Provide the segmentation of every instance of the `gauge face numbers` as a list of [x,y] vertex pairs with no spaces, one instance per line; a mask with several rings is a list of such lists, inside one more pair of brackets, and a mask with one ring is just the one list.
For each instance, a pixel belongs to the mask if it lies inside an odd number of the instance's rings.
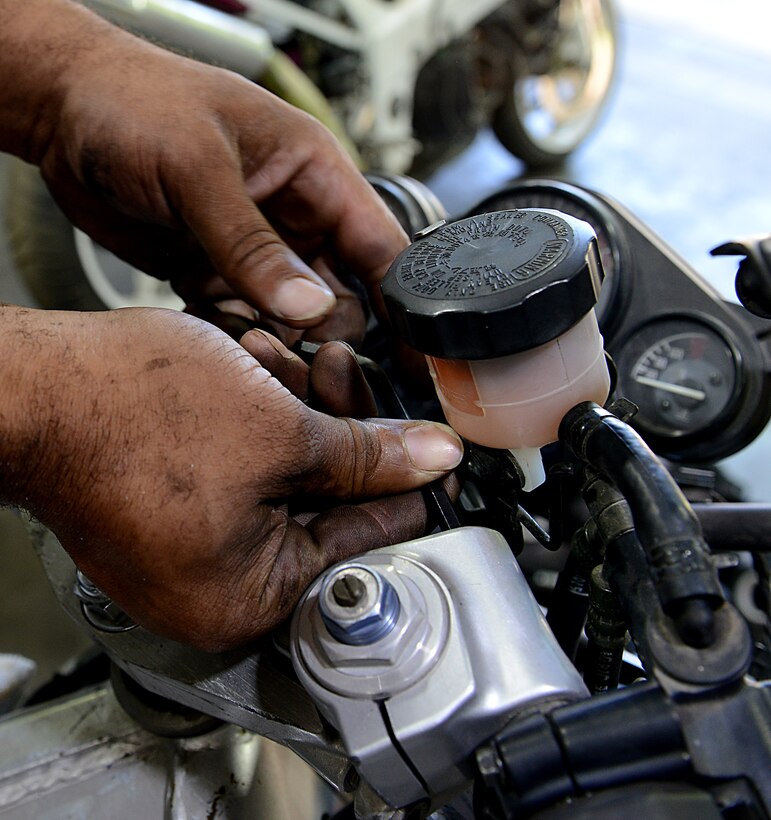
[[643,327],[628,340],[618,356],[620,392],[640,407],[633,422],[642,432],[665,438],[676,438],[706,434],[727,418],[739,398],[740,386],[740,369],[733,347],[722,334],[712,327],[690,318],[673,319],[655,321]]

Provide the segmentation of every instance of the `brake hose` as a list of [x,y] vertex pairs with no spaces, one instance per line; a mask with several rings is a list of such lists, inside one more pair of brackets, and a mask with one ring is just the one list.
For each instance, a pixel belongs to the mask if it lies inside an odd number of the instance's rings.
[[560,426],[560,437],[582,461],[611,480],[629,504],[637,534],[644,549],[662,609],[674,620],[679,637],[691,647],[708,647],[714,639],[714,611],[725,599],[697,518],[675,481],[637,433],[627,424],[593,402],[583,402],[567,413]]

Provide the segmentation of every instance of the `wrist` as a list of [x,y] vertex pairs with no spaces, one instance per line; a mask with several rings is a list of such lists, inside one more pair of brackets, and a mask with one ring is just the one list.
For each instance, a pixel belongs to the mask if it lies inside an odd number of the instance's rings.
[[0,342],[3,352],[0,362],[0,380],[4,400],[0,409],[0,501],[28,509],[43,520],[54,505],[62,484],[72,480],[79,461],[71,457],[79,448],[81,413],[78,408],[79,394],[77,373],[82,368],[74,351],[72,318],[78,314],[59,313],[2,305],[0,309]]
[[35,435],[35,426],[30,409],[34,402],[36,393],[33,370],[35,357],[33,353],[35,326],[35,311],[10,305],[0,305],[0,344],[4,354],[0,359],[0,381],[3,397],[0,418],[0,503],[20,504],[27,495],[28,471],[25,467],[26,458],[30,453]]

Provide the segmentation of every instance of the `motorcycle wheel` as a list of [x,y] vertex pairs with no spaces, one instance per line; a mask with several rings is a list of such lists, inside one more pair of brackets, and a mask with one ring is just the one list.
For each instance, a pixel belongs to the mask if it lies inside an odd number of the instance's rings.
[[41,307],[52,309],[79,310],[99,310],[138,306],[149,306],[182,309],[183,303],[168,284],[147,275],[127,264],[94,242],[71,224],[58,208],[35,167],[15,160],[10,162],[7,172],[7,221],[9,242],[14,261],[20,274]]
[[512,50],[511,67],[512,84],[490,120],[493,130],[504,147],[532,168],[542,168],[559,164],[582,143],[596,125],[613,84],[616,62],[617,24],[612,0],[558,0],[554,25],[549,27],[549,35],[539,47],[534,49],[521,42]]

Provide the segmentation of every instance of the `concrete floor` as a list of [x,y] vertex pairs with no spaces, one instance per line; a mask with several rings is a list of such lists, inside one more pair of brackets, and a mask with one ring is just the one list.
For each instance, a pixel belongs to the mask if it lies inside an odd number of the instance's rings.
[[[622,40],[618,84],[599,130],[568,163],[561,176],[611,195],[636,213],[727,296],[731,297],[735,260],[709,257],[708,250],[723,241],[743,235],[771,231],[771,152],[767,147],[771,126],[768,90],[771,86],[771,54],[764,35],[771,23],[771,11],[753,0],[737,0],[729,6],[716,0],[619,0]],[[0,513],[0,652],[20,652],[38,660],[42,680],[82,646],[82,640],[49,596],[17,518],[7,511]],[[433,177],[431,184],[452,213],[460,213],[500,184],[523,174],[523,165],[507,154],[488,133],[481,135],[471,149]],[[742,454],[729,460],[728,470],[735,480],[751,474],[754,483],[745,487],[749,498],[771,501],[771,480],[768,469],[771,438],[768,432]],[[32,305],[31,298],[15,275],[3,239],[0,235],[0,300]]]

